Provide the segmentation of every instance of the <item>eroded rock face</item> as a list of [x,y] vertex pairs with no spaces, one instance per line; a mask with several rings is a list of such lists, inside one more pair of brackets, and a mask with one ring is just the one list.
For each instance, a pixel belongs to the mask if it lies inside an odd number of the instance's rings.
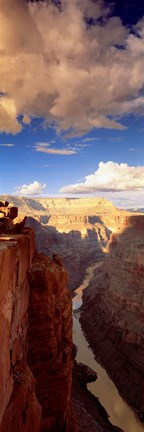
[[23,229],[23,234],[0,235],[0,345],[1,349],[0,362],[0,432],[35,432],[44,431],[48,432],[61,431],[69,432],[76,431],[72,410],[71,393],[72,369],[73,364],[72,353],[72,320],[71,297],[67,285],[67,273],[63,268],[60,256],[55,256],[54,261],[43,255],[35,254],[34,236],[32,230]]
[[27,334],[28,318],[27,313],[29,297],[29,288],[27,276],[27,271],[32,262],[35,247],[34,242],[34,237],[32,232],[27,230],[24,235],[14,235],[10,237],[6,235],[0,236],[0,331],[0,345],[1,349],[0,362],[0,432],[22,431],[27,432],[31,430],[38,432],[40,427],[41,415],[41,408],[36,397],[35,392],[34,379],[31,372],[26,363],[27,341]]
[[144,216],[138,216],[127,217],[121,230],[112,235],[109,243],[105,260],[104,265],[94,279],[84,294],[83,310],[81,317],[82,324],[88,336],[91,345],[95,353],[106,368],[121,392],[123,396],[136,410],[141,420],[144,409],[144,331],[143,333],[144,325]]
[[29,348],[28,361],[31,368],[36,379],[36,393],[43,411],[41,431],[45,432],[56,431],[65,431],[69,432],[73,430],[72,418],[71,397],[72,368],[73,364],[72,355],[72,325],[71,296],[67,286],[67,274],[59,262],[54,261],[42,254],[36,254],[31,268],[29,274],[30,291],[29,312],[29,328],[28,332]]
[[35,394],[35,381],[31,371],[28,367],[25,362],[19,361],[17,365],[13,371],[13,378],[14,380],[12,396],[4,414],[0,428],[0,432],[10,432],[15,431],[22,432],[31,432],[29,431],[38,432],[40,431],[41,415],[42,411]]

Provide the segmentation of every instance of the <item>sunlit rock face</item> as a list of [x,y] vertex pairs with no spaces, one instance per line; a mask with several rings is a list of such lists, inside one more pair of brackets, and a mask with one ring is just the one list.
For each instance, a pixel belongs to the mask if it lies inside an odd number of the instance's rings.
[[137,411],[141,419],[144,409],[144,396],[143,392],[144,384],[144,335],[143,331],[144,325],[144,217],[136,215],[125,218],[122,228],[117,232],[112,234],[107,249],[104,264],[94,278],[90,285],[84,294],[83,311],[81,316],[81,320],[90,342],[95,352],[114,380],[122,394],[127,400]]
[[39,432],[41,417],[41,408],[35,393],[35,381],[32,373],[26,363],[27,341],[27,334],[28,318],[27,313],[29,298],[29,286],[27,276],[27,271],[32,263],[33,255],[35,249],[33,233],[29,230],[24,234],[9,236],[6,235],[0,236],[0,330],[0,345],[1,349],[0,362],[0,432],[7,432],[19,430],[26,432],[32,430],[35,432]]

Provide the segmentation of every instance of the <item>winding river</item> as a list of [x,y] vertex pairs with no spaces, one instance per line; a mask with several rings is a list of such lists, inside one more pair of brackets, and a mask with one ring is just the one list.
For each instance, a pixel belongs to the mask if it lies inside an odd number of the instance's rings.
[[[77,359],[78,362],[82,362],[92,368],[96,372],[98,377],[96,381],[87,385],[88,388],[93,394],[99,398],[99,400],[106,410],[109,416],[109,419],[113,425],[120,427],[124,432],[144,432],[144,425],[139,422],[133,411],[121,397],[118,392],[114,384],[106,372],[95,359],[92,351],[88,345],[88,343],[82,331],[78,318],[79,313],[77,312],[73,317],[73,339],[78,348]],[[81,306],[82,302],[82,291],[88,286],[90,279],[92,279],[95,268],[101,264],[97,264],[88,268],[86,276],[81,286],[75,291],[76,295],[73,300],[73,310],[76,311]]]

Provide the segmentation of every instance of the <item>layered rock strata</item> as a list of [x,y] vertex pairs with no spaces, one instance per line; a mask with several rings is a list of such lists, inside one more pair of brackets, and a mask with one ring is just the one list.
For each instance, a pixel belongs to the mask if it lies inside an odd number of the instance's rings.
[[144,216],[138,216],[126,217],[124,225],[121,230],[111,236],[108,246],[104,264],[91,282],[88,288],[83,295],[83,304],[81,318],[81,322],[90,343],[97,358],[105,367],[117,386],[122,395],[135,410],[139,416],[140,420],[144,421],[144,335],[143,331],[144,327],[144,230]]

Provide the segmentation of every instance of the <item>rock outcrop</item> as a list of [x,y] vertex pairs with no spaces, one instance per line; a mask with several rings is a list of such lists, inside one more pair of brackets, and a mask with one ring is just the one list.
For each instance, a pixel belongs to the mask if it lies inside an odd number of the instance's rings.
[[41,431],[44,432],[57,431],[61,432],[64,430],[67,432],[73,431],[72,416],[71,395],[72,373],[73,360],[72,357],[72,313],[71,296],[67,286],[67,274],[58,259],[55,261],[43,255],[36,254],[32,265],[28,275],[30,286],[29,313],[29,320],[28,339],[29,343],[28,362],[36,380],[36,394],[43,409]]
[[[0,343],[1,350],[0,361],[0,432],[37,432],[41,431],[52,432],[71,432],[75,429],[72,410],[71,393],[72,371],[73,362],[72,355],[72,318],[71,297],[67,285],[67,272],[63,269],[60,257],[55,256],[53,261],[44,255],[36,254],[33,231],[29,229],[23,228],[23,221],[17,219],[2,222],[5,226],[4,233],[0,235]],[[10,234],[6,234],[7,225],[11,225]]]
[[26,216],[22,215],[21,216],[20,218],[18,215],[18,208],[14,206],[10,206],[9,204],[10,203],[6,201],[4,202],[0,202],[0,234],[4,233],[9,234],[17,234],[21,233],[22,227],[23,229],[26,221]]
[[137,215],[137,216],[126,217],[124,224],[121,230],[111,236],[108,246],[104,264],[95,275],[93,280],[83,296],[83,304],[81,318],[81,322],[90,343],[98,360],[103,364],[114,381],[122,395],[136,411],[141,421],[144,420],[144,337],[143,329],[144,329],[144,229],[144,216]]

